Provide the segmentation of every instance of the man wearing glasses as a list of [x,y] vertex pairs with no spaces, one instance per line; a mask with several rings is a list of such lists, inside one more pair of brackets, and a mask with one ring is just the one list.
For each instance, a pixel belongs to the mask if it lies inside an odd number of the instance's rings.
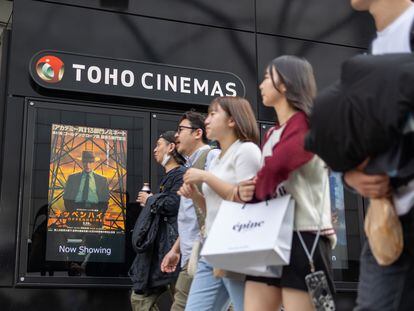
[[[179,237],[170,251],[165,256],[161,264],[161,270],[164,272],[175,272],[181,256],[181,271],[176,282],[174,300],[172,311],[184,310],[193,277],[188,274],[187,269],[188,263],[194,244],[201,239],[200,229],[203,225],[205,215],[196,207],[191,199],[181,197],[178,218],[178,225]],[[176,141],[177,151],[187,158],[186,167],[195,167],[201,169],[206,169],[213,158],[219,154],[219,150],[210,148],[206,135],[204,122],[205,118],[202,114],[192,111],[184,113],[179,123],[176,134]]]

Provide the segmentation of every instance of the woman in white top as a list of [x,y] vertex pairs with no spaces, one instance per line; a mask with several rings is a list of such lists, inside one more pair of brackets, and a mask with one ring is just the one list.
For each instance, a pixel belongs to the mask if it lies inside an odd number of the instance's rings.
[[[206,209],[206,222],[205,235],[207,235],[216,216],[221,203],[223,199],[230,199],[237,183],[255,176],[260,166],[261,151],[257,145],[259,138],[259,134],[255,117],[248,101],[238,97],[218,97],[210,104],[208,117],[205,122],[206,126],[206,133],[208,138],[219,142],[222,152],[211,162],[208,172],[192,168],[187,171],[184,178],[184,184],[178,193],[193,199],[197,205]],[[214,277],[213,267],[202,258],[199,262],[197,272],[192,283],[186,308],[187,311],[227,310],[230,300],[236,311],[244,311],[244,277],[232,278],[230,274],[220,277]],[[202,182],[203,195],[198,191],[194,184]]]

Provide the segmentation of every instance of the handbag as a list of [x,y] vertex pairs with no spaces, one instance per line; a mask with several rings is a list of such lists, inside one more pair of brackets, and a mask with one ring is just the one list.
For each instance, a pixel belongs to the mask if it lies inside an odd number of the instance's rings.
[[369,245],[373,255],[379,265],[386,266],[391,264],[399,258],[403,250],[403,232],[401,223],[392,202],[389,198],[381,198],[379,199],[371,199],[368,211],[365,220],[364,229],[367,236]]
[[294,218],[294,201],[290,194],[267,201],[243,204],[223,200],[203,247],[201,254],[213,267],[235,272],[260,276],[268,276],[268,266],[281,266],[289,264]]

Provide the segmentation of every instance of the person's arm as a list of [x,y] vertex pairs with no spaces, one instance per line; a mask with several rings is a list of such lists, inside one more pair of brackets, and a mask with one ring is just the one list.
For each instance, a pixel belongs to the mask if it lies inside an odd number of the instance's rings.
[[153,195],[152,193],[148,193],[144,191],[140,191],[138,194],[138,196],[136,200],[136,202],[137,202],[145,206],[146,203],[149,197]]
[[183,171],[178,171],[175,175],[170,177],[173,180],[169,181],[166,181],[164,185],[164,189],[162,193],[157,197],[156,202],[156,212],[167,216],[170,215],[177,215],[179,209],[180,197],[177,193],[183,183]]
[[390,185],[389,178],[386,174],[380,175],[369,175],[359,170],[355,169],[344,173],[343,178],[346,184],[350,187],[354,189],[362,196],[369,198],[379,198],[387,196],[390,194]]
[[265,158],[264,165],[258,173],[255,185],[255,197],[259,200],[263,200],[272,196],[279,185],[279,184],[288,179],[290,173],[311,160],[314,154],[305,150],[304,147],[304,140],[307,130],[307,125],[302,119],[294,119],[295,123],[288,124],[281,136],[280,140],[273,149],[272,155]]
[[207,171],[202,170],[193,168],[189,168],[184,177],[184,181],[186,184],[207,183],[212,190],[216,192],[218,195],[224,199],[228,199],[233,192],[235,185],[226,182],[217,177],[213,174]]
[[242,202],[249,202],[253,200],[254,198],[255,191],[256,185],[256,178],[255,178],[243,181],[238,184],[237,195],[237,199],[238,199]]
[[[236,168],[236,176],[234,182],[238,183],[243,180],[254,177],[260,166],[260,159],[261,155],[260,150],[257,146],[252,143],[245,143],[240,146],[235,155],[234,160],[234,165]],[[225,200],[230,200],[234,198],[237,190],[237,185],[226,182],[216,176],[210,172],[191,168],[186,173],[184,177],[184,182],[189,184],[203,182],[207,183],[212,190]]]
[[206,206],[205,199],[202,193],[199,192],[197,187],[193,184],[188,184],[184,183],[177,193],[178,195],[183,196],[187,198],[190,198],[195,204],[196,205],[205,212],[206,210]]
[[161,263],[160,268],[162,272],[171,273],[175,271],[180,259],[180,238],[178,237],[171,249],[164,257]]

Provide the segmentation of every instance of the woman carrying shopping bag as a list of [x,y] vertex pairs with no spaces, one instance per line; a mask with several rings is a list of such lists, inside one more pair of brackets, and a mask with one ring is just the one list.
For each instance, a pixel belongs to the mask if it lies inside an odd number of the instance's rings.
[[[245,291],[245,310],[278,310],[283,303],[285,311],[296,310],[306,311],[315,309],[305,278],[314,271],[323,271],[325,275],[324,284],[332,292],[333,286],[330,262],[330,251],[337,241],[331,220],[328,178],[328,172],[324,164],[318,157],[304,149],[304,138],[309,128],[308,119],[316,89],[312,67],[306,60],[293,56],[282,56],[273,60],[266,69],[264,79],[260,86],[264,106],[275,108],[278,122],[267,132],[262,150],[262,167],[255,178],[239,184],[238,193],[241,201],[264,201],[288,193],[295,199],[294,231],[291,249],[290,264],[283,267],[281,278],[272,278],[248,276]],[[321,280],[317,280],[316,285],[323,285]]]
[[[237,183],[255,176],[260,166],[261,153],[257,144],[259,140],[259,134],[255,117],[248,101],[238,97],[220,97],[213,100],[209,108],[209,113],[205,122],[207,138],[219,142],[222,152],[211,162],[208,172],[192,168],[188,170],[184,176],[184,183],[178,194],[193,199],[197,206],[206,208],[205,235],[207,235],[217,214],[218,210],[223,199],[231,198]],[[190,291],[186,309],[188,311],[226,310],[231,300],[235,311],[243,311],[244,288],[245,284],[244,276],[227,274],[223,277],[215,277],[213,267],[201,257]],[[203,182],[202,193],[193,185]]]

